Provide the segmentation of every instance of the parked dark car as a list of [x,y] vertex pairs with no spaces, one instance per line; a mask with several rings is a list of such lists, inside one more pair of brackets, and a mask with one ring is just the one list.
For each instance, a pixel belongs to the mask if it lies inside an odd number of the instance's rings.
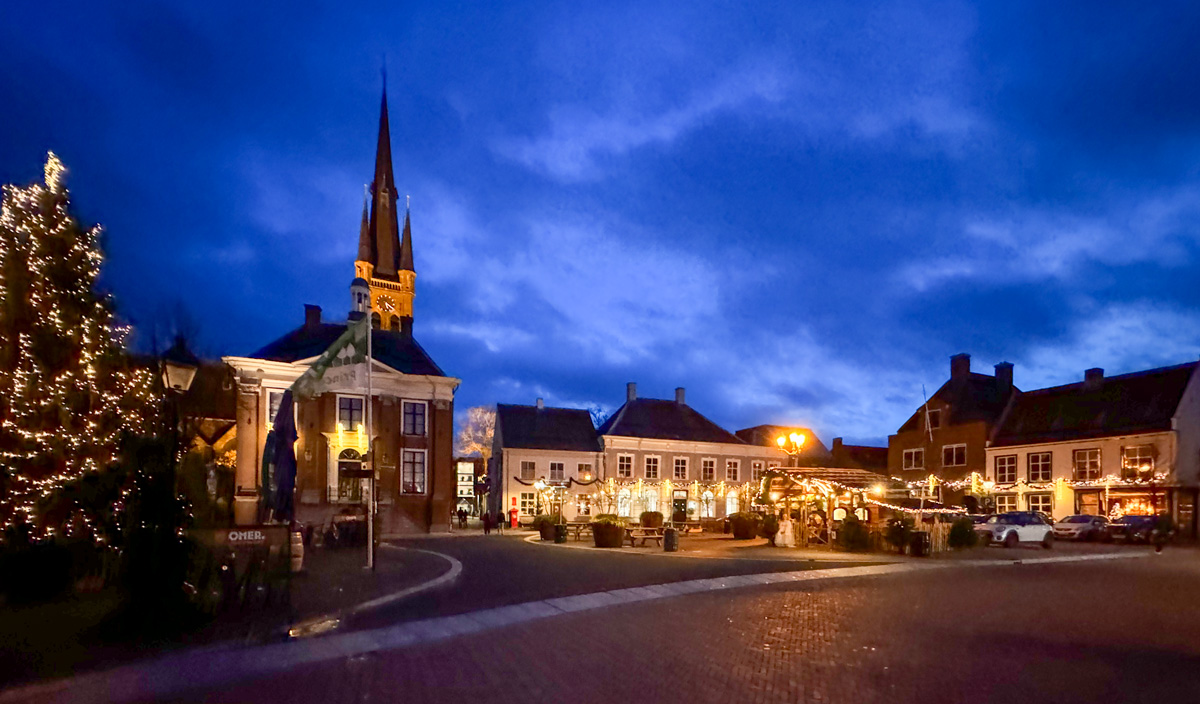
[[1060,539],[1088,541],[1110,540],[1111,536],[1109,532],[1107,519],[1101,516],[1087,515],[1071,515],[1055,523],[1054,528],[1055,537]]
[[1113,540],[1123,540],[1130,543],[1139,542],[1147,543],[1151,540],[1152,534],[1158,522],[1157,516],[1127,515],[1113,521],[1109,525],[1109,534]]

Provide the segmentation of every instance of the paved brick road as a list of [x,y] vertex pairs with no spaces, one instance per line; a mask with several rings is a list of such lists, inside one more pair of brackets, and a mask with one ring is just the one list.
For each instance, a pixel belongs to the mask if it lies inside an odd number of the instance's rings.
[[197,693],[180,701],[275,702],[337,704],[353,702],[730,702],[1052,702],[1191,702],[1200,697],[1200,614],[1195,605],[1200,579],[1200,555],[1193,551],[1169,551],[1165,556],[1112,562],[952,568],[890,576],[700,594],[563,616],[415,649],[403,649],[312,666],[218,692]]

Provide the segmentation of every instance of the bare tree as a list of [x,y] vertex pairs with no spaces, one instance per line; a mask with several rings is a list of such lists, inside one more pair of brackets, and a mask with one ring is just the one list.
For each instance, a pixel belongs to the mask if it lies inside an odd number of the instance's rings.
[[472,456],[477,455],[483,457],[486,467],[492,453],[496,416],[496,408],[491,406],[478,406],[467,409],[467,420],[460,430],[456,438],[456,453],[460,456]]

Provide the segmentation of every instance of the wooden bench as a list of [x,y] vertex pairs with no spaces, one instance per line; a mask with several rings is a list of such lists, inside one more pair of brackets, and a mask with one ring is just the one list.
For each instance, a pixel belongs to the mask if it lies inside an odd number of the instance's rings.
[[631,547],[635,547],[635,540],[641,540],[641,544],[644,548],[647,540],[654,540],[661,547],[663,539],[663,528],[651,528],[629,527],[625,529],[626,537]]

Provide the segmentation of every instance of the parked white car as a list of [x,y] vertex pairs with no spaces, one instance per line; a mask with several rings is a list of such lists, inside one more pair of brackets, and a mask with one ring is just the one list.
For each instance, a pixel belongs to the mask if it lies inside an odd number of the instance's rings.
[[1040,544],[1047,549],[1052,547],[1054,539],[1053,526],[1036,512],[1009,512],[991,516],[985,521],[975,526],[977,534],[985,544],[1000,544],[1007,548],[1015,547],[1022,543],[1031,543]]

